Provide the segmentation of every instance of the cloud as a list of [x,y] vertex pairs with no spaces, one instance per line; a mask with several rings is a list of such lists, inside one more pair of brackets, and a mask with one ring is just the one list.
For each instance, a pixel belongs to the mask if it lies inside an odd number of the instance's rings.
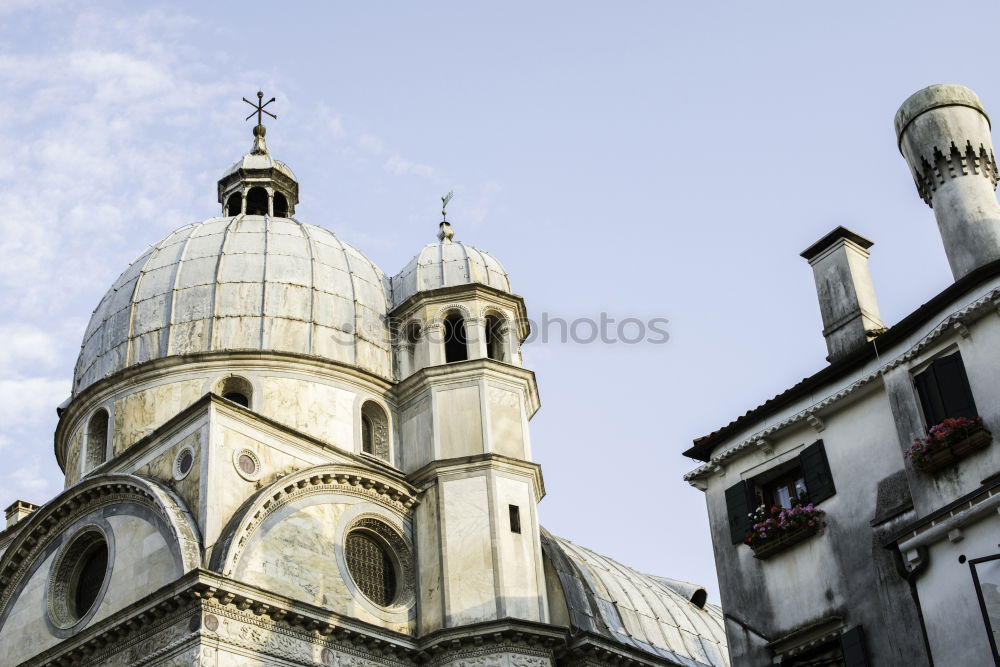
[[397,153],[395,153],[387,159],[383,166],[386,172],[396,175],[416,175],[436,181],[440,181],[434,168],[425,164],[415,163],[403,157]]
[[12,432],[22,431],[37,424],[52,420],[55,416],[55,407],[70,395],[71,385],[69,378],[37,377],[20,377],[0,379],[0,420],[10,428]]

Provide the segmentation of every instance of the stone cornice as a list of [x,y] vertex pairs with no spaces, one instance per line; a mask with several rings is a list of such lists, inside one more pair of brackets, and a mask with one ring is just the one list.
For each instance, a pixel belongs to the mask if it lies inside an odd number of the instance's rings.
[[413,399],[433,385],[445,383],[461,382],[485,377],[499,381],[521,383],[527,389],[526,398],[529,419],[540,408],[540,402],[535,375],[533,371],[487,358],[479,358],[470,360],[424,367],[398,384],[395,389],[397,404],[401,406]]
[[911,361],[947,335],[961,335],[971,323],[989,314],[1000,312],[1000,287],[989,291],[947,316],[934,326],[915,343],[894,357],[890,358],[872,370],[863,373],[845,385],[815,402],[776,422],[756,431],[715,455],[707,462],[683,476],[690,484],[714,472],[718,472],[726,461],[756,449],[763,442],[789,427],[804,421],[850,396],[869,384],[879,380],[887,372]]
[[518,337],[519,342],[523,342],[530,333],[530,327],[527,316],[527,312],[523,297],[492,287],[478,283],[469,283],[460,285],[448,286],[429,290],[419,291],[391,310],[388,315],[401,321],[408,319],[415,310],[422,305],[447,304],[453,301],[458,297],[465,298],[469,297],[496,301],[505,305],[516,313]]
[[71,430],[95,407],[122,387],[138,385],[148,380],[159,378],[169,373],[181,374],[187,372],[202,373],[213,370],[234,370],[233,362],[256,365],[263,369],[272,368],[276,370],[329,375],[363,389],[378,393],[387,392],[395,386],[395,382],[348,364],[320,357],[293,353],[250,351],[215,351],[193,354],[168,356],[130,366],[95,382],[74,396],[60,416],[54,435],[55,456],[60,467],[64,469],[65,461],[58,444],[67,438]]
[[394,467],[380,460],[370,456],[360,456],[290,427],[212,393],[208,393],[120,453],[88,473],[83,479],[94,475],[108,472],[139,459],[164,438],[188,424],[209,414],[212,408],[237,418],[243,418],[248,423],[258,427],[262,425],[285,437],[304,442],[334,454],[359,468],[373,470],[402,482],[404,478],[404,474]]
[[[508,651],[527,656],[550,656],[556,653],[592,653],[597,650],[624,665],[664,665],[668,662],[651,657],[643,662],[627,656],[638,652],[623,646],[615,649],[612,641],[589,636],[571,639],[564,627],[509,618],[440,630],[418,639],[238,582],[205,570],[193,570],[160,590],[102,620],[24,663],[32,667],[75,665],[99,661],[146,640],[157,631],[188,621],[170,644],[158,647],[144,642],[143,664],[168,652],[176,646],[201,638],[215,646],[230,645],[265,654],[279,655],[261,644],[234,644],[232,639],[213,632],[219,617],[229,618],[290,639],[334,649],[389,665],[434,665],[461,655],[487,654],[492,651]],[[588,644],[601,645],[589,651]]]
[[545,494],[544,483],[541,470],[541,466],[537,463],[493,453],[485,453],[472,456],[444,459],[431,462],[420,468],[408,476],[410,483],[419,488],[424,488],[438,477],[445,474],[490,468],[509,471],[521,475],[529,474],[534,482],[537,497],[539,501]]

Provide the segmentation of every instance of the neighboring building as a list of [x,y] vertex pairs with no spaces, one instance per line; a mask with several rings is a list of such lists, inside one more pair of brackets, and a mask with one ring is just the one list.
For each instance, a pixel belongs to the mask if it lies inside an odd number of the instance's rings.
[[222,177],[217,188],[223,216],[182,227],[146,251],[122,274],[92,314],[75,371],[71,398],[59,407],[54,452],[67,480],[65,491],[41,507],[19,501],[7,510],[8,527],[0,535],[0,664],[5,665],[476,665],[482,667],[542,667],[552,665],[623,665],[729,667],[721,612],[698,586],[642,574],[543,531],[535,508],[545,493],[540,468],[532,460],[528,421],[540,406],[534,373],[522,367],[520,347],[528,333],[524,300],[512,292],[503,266],[489,254],[453,240],[451,225],[442,222],[439,237],[391,280],[361,253],[326,230],[294,219],[299,185],[290,169],[270,156],[258,121],[253,149]]
[[[900,149],[910,167],[920,195],[933,208],[956,282],[889,329],[882,325],[867,262],[871,241],[840,227],[802,253],[814,270],[830,365],[695,443],[685,454],[705,463],[684,478],[706,494],[731,657],[735,667],[843,665],[977,667],[996,664],[1000,612],[1000,449],[988,432],[1000,433],[1000,210],[994,192],[998,177],[988,118],[974,92],[960,86],[938,84],[916,93],[903,104],[894,120]],[[949,418],[962,418],[923,454],[905,455],[914,440]],[[771,525],[750,517],[760,504]]]

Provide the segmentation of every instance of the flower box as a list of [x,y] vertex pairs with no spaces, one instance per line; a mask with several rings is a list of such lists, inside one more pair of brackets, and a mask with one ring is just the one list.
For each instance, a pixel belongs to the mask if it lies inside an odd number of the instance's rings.
[[776,505],[768,508],[762,504],[751,516],[752,528],[744,543],[751,547],[756,558],[765,559],[798,543],[816,534],[822,535],[826,525],[824,511],[816,508],[811,504],[804,505],[793,499],[793,505],[787,508]]
[[755,558],[763,560],[813,536],[819,531],[818,526],[810,527],[806,525],[796,530],[784,534],[774,539],[755,545],[751,545]]
[[923,472],[932,473],[951,465],[974,452],[983,449],[991,443],[992,435],[985,427],[979,417],[970,419],[966,418],[948,419],[930,429],[928,437],[917,439],[906,452],[914,466]]

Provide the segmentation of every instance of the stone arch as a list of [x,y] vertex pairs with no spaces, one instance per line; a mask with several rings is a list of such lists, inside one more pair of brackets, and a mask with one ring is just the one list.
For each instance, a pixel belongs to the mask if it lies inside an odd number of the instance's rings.
[[449,312],[455,311],[459,311],[467,321],[472,321],[475,319],[471,310],[466,305],[457,303],[453,303],[440,307],[436,312],[432,321],[432,323],[437,325],[442,324],[444,319]]
[[171,547],[183,573],[201,566],[201,538],[196,522],[180,498],[167,488],[155,481],[128,474],[105,474],[86,479],[64,492],[22,521],[25,523],[0,559],[0,627],[2,627],[10,604],[24,581],[54,542],[65,537],[66,530],[82,518],[103,507],[126,503],[138,505],[149,511],[165,525],[170,533]]
[[110,417],[108,411],[104,407],[96,409],[87,423],[85,443],[85,473],[104,463],[107,457],[108,436]]
[[511,347],[509,339],[511,327],[508,315],[496,307],[485,307],[481,313],[481,317],[484,345],[487,357],[502,362],[510,362],[511,354]]
[[234,216],[242,214],[242,196],[240,192],[233,192],[226,201],[224,214],[227,216]]
[[269,209],[269,196],[267,191],[264,187],[258,186],[254,186],[247,191],[245,203],[246,215],[268,215]]
[[273,208],[275,217],[289,217],[289,204],[287,199],[283,193],[279,192],[275,192],[273,198]]
[[374,503],[402,519],[410,519],[417,500],[418,490],[401,479],[353,466],[330,464],[306,469],[282,478],[251,497],[233,516],[221,534],[214,549],[210,569],[228,576],[232,573],[255,531],[272,514],[291,502],[313,495],[336,493],[354,496]]
[[385,407],[375,400],[367,399],[362,403],[360,412],[362,441],[362,452],[386,461],[390,461],[390,425],[389,414]]
[[248,379],[239,375],[228,375],[218,379],[214,384],[212,392],[224,398],[247,408],[252,408],[254,404],[254,384]]

